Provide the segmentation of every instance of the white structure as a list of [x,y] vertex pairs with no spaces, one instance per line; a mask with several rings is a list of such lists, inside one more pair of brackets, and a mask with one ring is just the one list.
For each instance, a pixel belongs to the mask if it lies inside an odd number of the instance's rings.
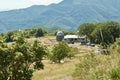
[[74,35],[66,35],[65,37],[64,35],[64,40],[69,43],[79,42],[84,43],[86,43],[86,39],[87,41],[86,36],[82,36]]

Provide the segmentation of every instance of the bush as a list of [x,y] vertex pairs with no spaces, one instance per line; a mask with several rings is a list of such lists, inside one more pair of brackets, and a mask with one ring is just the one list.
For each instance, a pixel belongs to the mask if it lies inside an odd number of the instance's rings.
[[11,32],[8,32],[6,35],[5,43],[6,42],[13,42],[13,34],[15,33]]
[[111,76],[111,80],[120,80],[120,67],[117,68],[113,69],[112,70],[110,76]]
[[114,54],[114,53],[118,53],[117,56],[120,52],[120,38],[117,38],[115,42],[113,42],[115,43],[111,45],[109,49],[110,49],[110,52]]
[[60,63],[60,61],[67,57],[68,57],[69,51],[70,53],[70,47],[66,44],[68,43],[66,43],[63,41],[53,47],[52,53],[50,57],[53,62],[57,62]]
[[100,60],[96,58],[97,57],[93,54],[95,53],[90,53],[86,55],[85,55],[83,59],[79,59],[81,60],[79,64],[76,65],[76,67],[75,71],[73,75],[76,79],[77,77],[77,80],[105,80],[106,78],[104,76],[105,72],[103,68],[99,67],[101,68],[97,67],[100,65]]
[[94,66],[98,63],[97,62],[96,58],[95,58],[93,53],[89,54],[91,55],[88,54],[83,57],[85,57],[84,60],[83,60],[78,64],[76,66],[76,70],[75,75],[87,74],[89,72],[90,68],[96,67]]

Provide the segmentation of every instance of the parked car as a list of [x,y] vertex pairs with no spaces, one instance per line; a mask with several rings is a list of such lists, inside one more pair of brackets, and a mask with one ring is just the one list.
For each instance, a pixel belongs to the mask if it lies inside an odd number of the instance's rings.
[[88,46],[95,47],[95,44],[93,43],[92,43],[89,42],[85,44]]

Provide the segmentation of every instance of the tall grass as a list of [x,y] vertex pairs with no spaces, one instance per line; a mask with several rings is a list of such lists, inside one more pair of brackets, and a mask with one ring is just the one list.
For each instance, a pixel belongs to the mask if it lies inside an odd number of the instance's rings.
[[[120,54],[118,52],[114,52],[113,49],[110,55],[106,55],[98,54],[100,55],[92,53],[91,53],[84,56],[83,59],[80,59],[80,63],[76,65],[76,67],[75,71],[73,75],[75,80],[120,80],[120,66],[119,68],[120,64]],[[112,53],[113,52],[115,53]]]

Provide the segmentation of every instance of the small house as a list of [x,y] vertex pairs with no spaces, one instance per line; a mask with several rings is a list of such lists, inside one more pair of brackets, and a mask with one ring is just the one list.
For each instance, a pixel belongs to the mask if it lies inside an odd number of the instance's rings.
[[65,34],[64,39],[67,43],[71,43],[80,42],[80,43],[85,44],[87,40],[86,37],[87,36],[83,36],[73,35],[66,35]]

